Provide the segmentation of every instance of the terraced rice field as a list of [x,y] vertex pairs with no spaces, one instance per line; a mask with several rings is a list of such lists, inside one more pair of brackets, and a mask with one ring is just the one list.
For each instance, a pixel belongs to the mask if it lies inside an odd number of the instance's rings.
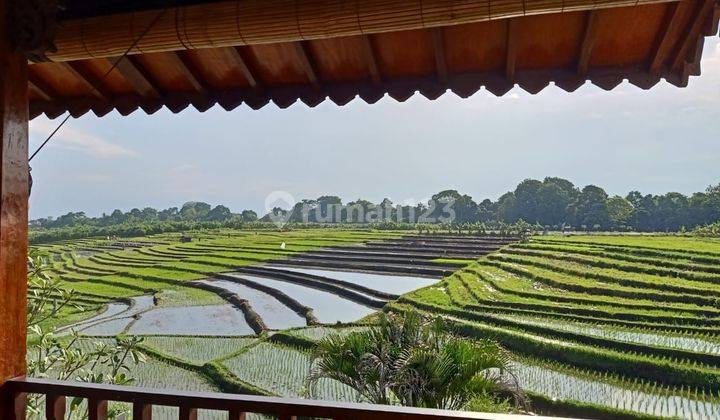
[[[89,336],[106,337],[129,333],[146,336],[143,349],[157,362],[189,373],[187,379],[224,391],[302,397],[311,395],[305,384],[313,343],[327,335],[361,329],[377,310],[402,312],[411,309],[448,318],[459,333],[471,338],[492,336],[515,354],[514,373],[540,412],[584,417],[627,418],[639,415],[701,419],[720,418],[720,240],[654,236],[618,236],[536,237],[524,242],[494,237],[408,235],[402,232],[349,232],[325,230],[276,233],[223,231],[193,234],[193,243],[180,243],[178,234],[161,235],[119,243],[92,239],[38,246],[53,259],[53,273],[83,299],[86,312],[56,321]],[[326,381],[313,396],[351,401],[357,397],[341,384]],[[138,379],[151,376],[137,365]]]
[[423,311],[442,312],[455,322],[459,331],[469,336],[493,335],[519,357],[516,372],[525,390],[552,398],[608,407],[652,416],[711,419],[720,417],[720,277],[720,241],[663,237],[537,237],[526,243],[512,244],[458,271],[436,286],[409,293],[390,305],[400,311],[413,307]]

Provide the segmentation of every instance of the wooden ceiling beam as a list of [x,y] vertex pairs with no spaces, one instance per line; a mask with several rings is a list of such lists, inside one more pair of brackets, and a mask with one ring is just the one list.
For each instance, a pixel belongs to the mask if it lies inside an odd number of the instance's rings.
[[101,82],[86,70],[83,66],[76,62],[63,62],[62,64],[64,68],[74,75],[88,90],[88,92],[97,98],[103,101],[108,101],[108,97],[112,96],[104,92],[101,87]]
[[43,100],[50,102],[58,96],[54,89],[42,79],[36,75],[31,72],[28,72],[28,83],[29,87],[33,89],[37,94],[41,96]]
[[301,65],[308,78],[309,82],[316,88],[320,88],[320,81],[317,70],[312,60],[310,51],[306,41],[301,41],[295,43],[298,55],[301,61]]
[[368,71],[370,75],[371,80],[373,84],[378,85],[382,83],[382,77],[380,73],[375,51],[372,41],[369,35],[364,35],[360,38],[363,45],[363,51],[368,67]]
[[242,47],[231,47],[227,49],[233,61],[235,66],[237,66],[245,78],[252,89],[260,90],[262,89],[262,85],[259,80],[259,79],[255,73],[250,67],[247,60],[245,59],[243,54]]
[[519,19],[515,18],[508,19],[507,28],[506,56],[505,75],[507,80],[514,83],[515,79],[516,63],[518,44]]
[[116,65],[116,69],[133,88],[137,92],[144,97],[151,97],[158,98],[162,96],[161,91],[153,82],[150,77],[135,58],[131,56],[127,56],[120,59]]
[[671,66],[671,70],[679,70],[681,66],[685,61],[692,46],[697,43],[707,19],[714,10],[715,0],[702,0],[696,9],[697,11],[685,38],[674,59]]
[[444,43],[443,32],[442,28],[434,28],[431,30],[433,41],[433,46],[436,65],[436,69],[438,80],[442,83],[447,83],[448,79],[448,71]]
[[207,93],[208,89],[207,84],[195,66],[187,56],[187,52],[181,51],[183,52],[169,52],[167,53],[175,68],[180,71],[185,78],[192,86],[195,91],[202,94]]
[[663,65],[668,58],[677,38],[672,37],[679,33],[682,21],[690,9],[692,1],[682,1],[671,5],[671,17],[663,32],[659,41],[655,52],[649,66],[649,73],[655,76],[659,75]]
[[598,10],[591,10],[587,15],[584,32],[579,54],[579,57],[576,70],[578,75],[584,77],[587,75],[590,61],[597,36],[599,27],[598,20]]

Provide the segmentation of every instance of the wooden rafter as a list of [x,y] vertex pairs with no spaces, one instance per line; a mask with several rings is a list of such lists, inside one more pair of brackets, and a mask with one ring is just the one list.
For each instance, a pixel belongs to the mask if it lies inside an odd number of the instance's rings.
[[505,57],[505,78],[511,82],[515,82],[515,61],[517,60],[518,40],[518,29],[520,25],[518,19],[508,19],[507,26],[507,54]]
[[188,58],[185,52],[168,52],[168,56],[173,62],[173,66],[182,73],[185,78],[192,86],[195,91],[199,93],[206,93],[208,90],[207,85],[194,65]]
[[706,23],[706,18],[712,13],[715,6],[715,0],[702,0],[700,5],[698,6],[695,18],[692,22],[692,24],[688,31],[686,36],[673,61],[671,68],[672,69],[677,71],[685,61],[692,46],[697,43],[703,27]]
[[598,22],[598,10],[593,10],[588,12],[579,55],[577,66],[577,74],[583,77],[587,75],[590,59],[592,55],[592,51],[597,37],[599,25]]
[[32,73],[28,73],[28,83],[29,87],[33,89],[36,93],[42,97],[42,99],[49,102],[53,100],[57,95],[53,88],[42,79]]
[[101,100],[106,101],[110,95],[107,94],[102,91],[101,82],[91,75],[86,69],[76,62],[65,62],[61,64],[70,72],[88,89],[88,93],[96,97]]
[[674,40],[673,35],[677,34],[685,15],[690,9],[691,2],[687,1],[682,1],[672,5],[670,19],[660,39],[656,50],[650,63],[649,72],[652,75],[658,75],[663,65],[667,59],[671,51],[674,44]]
[[119,60],[116,66],[116,69],[133,88],[137,92],[144,97],[161,97],[161,91],[153,82],[136,59],[131,55]]
[[382,82],[382,77],[381,77],[372,40],[369,35],[365,35],[361,37],[361,40],[363,47],[364,56],[368,66],[368,70],[372,82],[377,85]]
[[320,84],[318,73],[312,60],[310,52],[308,50],[308,46],[305,41],[301,41],[295,43],[298,55],[301,61],[301,65],[311,85],[317,88]]
[[233,64],[237,66],[247,81],[251,88],[258,90],[262,88],[262,86],[258,78],[255,73],[250,67],[247,60],[244,57],[241,47],[230,47],[228,51],[234,63]]
[[433,47],[435,58],[438,80],[442,83],[446,83],[448,79],[448,72],[444,43],[443,32],[442,28],[433,28],[431,32],[433,40]]

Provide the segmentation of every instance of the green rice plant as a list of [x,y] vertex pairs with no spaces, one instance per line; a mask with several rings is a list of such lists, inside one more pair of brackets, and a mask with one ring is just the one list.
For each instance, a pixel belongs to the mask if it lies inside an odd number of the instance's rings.
[[670,303],[686,303],[712,307],[718,302],[716,297],[705,294],[699,289],[693,294],[675,291],[671,292],[661,290],[657,288],[647,288],[637,282],[614,278],[610,279],[603,277],[593,278],[591,273],[585,273],[546,264],[542,268],[535,265],[523,265],[522,262],[512,260],[503,256],[493,256],[488,263],[511,273],[525,277],[549,286],[595,295],[613,296],[629,298],[644,299]]
[[639,263],[657,267],[665,267],[679,270],[706,273],[720,274],[720,264],[699,263],[681,255],[671,257],[649,256],[645,256],[624,252],[615,252],[600,248],[593,248],[531,242],[520,244],[514,244],[506,249],[519,250],[543,251],[547,252],[562,253],[573,255],[582,255],[602,257],[616,261],[620,261],[632,263]]
[[[628,322],[639,322],[651,324],[668,324],[673,326],[682,325],[688,329],[707,329],[712,327],[697,327],[701,325],[712,325],[694,305],[686,304],[654,302],[640,300],[635,304],[628,298],[586,294],[554,288],[543,283],[535,281],[532,273],[523,269],[517,269],[510,267],[477,264],[452,277],[459,278],[477,301],[479,306],[489,305],[506,308],[512,311],[518,310],[564,314],[580,317],[588,317]],[[504,286],[521,288],[522,292],[505,293]]]
[[456,275],[460,275],[466,283],[484,285],[486,289],[493,291],[497,297],[512,301],[515,297],[532,299],[536,301],[552,302],[566,306],[570,304],[583,308],[593,307],[597,309],[604,307],[610,312],[629,312],[644,313],[651,312],[661,315],[658,310],[665,311],[665,315],[677,315],[695,317],[709,317],[720,316],[720,310],[686,303],[668,303],[646,300],[617,297],[610,297],[574,292],[553,287],[514,274],[489,265],[474,264]]
[[513,372],[524,390],[546,396],[552,399],[576,401],[601,405],[617,409],[664,417],[676,417],[692,419],[712,419],[720,417],[720,399],[713,395],[704,392],[690,391],[678,391],[670,388],[638,381],[628,381],[618,384],[603,380],[596,375],[584,377],[557,370],[538,364],[533,364],[522,361],[513,363]]
[[[508,248],[503,250],[504,254],[544,258],[556,261],[570,262],[592,267],[611,269],[628,273],[635,273],[683,279],[695,282],[708,283],[716,285],[720,283],[720,276],[706,273],[698,273],[692,270],[666,268],[637,261],[631,263],[619,261],[615,259],[601,256],[591,256],[571,254],[564,252],[553,252],[523,249],[521,248]],[[692,285],[696,283],[687,283]]]
[[256,341],[256,338],[246,337],[231,338],[215,337],[188,337],[166,336],[146,336],[143,344],[151,347],[159,351],[195,364],[203,364],[208,362],[236,352]]
[[592,236],[576,236],[562,237],[558,236],[546,237],[534,237],[533,241],[567,244],[576,244],[609,247],[620,247],[630,249],[638,249],[643,250],[672,252],[720,257],[720,241],[714,240],[701,239],[694,237],[684,237],[665,235],[642,235],[638,236],[626,235],[594,235]]
[[314,341],[318,341],[330,335],[335,334],[342,336],[344,336],[353,332],[366,330],[368,327],[361,326],[339,327],[316,326],[302,328],[289,330],[289,333]]
[[[686,280],[674,277],[668,277],[639,273],[624,272],[616,269],[591,267],[576,263],[550,258],[525,256],[497,253],[487,257],[491,260],[520,265],[529,270],[550,270],[556,273],[606,283],[608,288],[612,288],[616,285],[627,287],[642,289],[660,296],[664,294],[685,294],[695,297],[700,301],[705,301],[701,298],[708,296],[715,296],[720,297],[720,286]],[[707,300],[712,304],[713,300]]]
[[[309,354],[293,348],[265,343],[261,343],[236,357],[222,362],[231,372],[243,380],[279,395],[293,397],[302,397],[307,395],[305,381],[310,371],[311,359]],[[356,396],[352,389],[335,381],[329,380],[321,380],[318,386],[319,398],[340,401],[356,401]]]
[[544,326],[589,336],[605,338],[620,341],[661,347],[681,349],[696,353],[720,355],[720,337],[707,335],[691,335],[646,329],[630,328],[613,325],[602,325],[568,321],[551,318],[543,318],[505,314],[492,314],[496,317],[515,321],[521,324]]
[[[525,332],[517,328],[500,327],[481,322],[473,314],[459,310],[446,309],[433,305],[415,301],[405,297],[399,301],[412,308],[434,315],[443,314],[454,323],[458,333],[468,336],[493,337],[511,351],[530,356],[559,361],[577,366],[656,381],[675,386],[689,386],[716,392],[720,389],[720,371],[691,363],[685,363],[669,357],[653,357],[632,352],[623,352],[585,345],[566,340]],[[391,303],[385,307],[390,310],[406,311],[408,307]]]

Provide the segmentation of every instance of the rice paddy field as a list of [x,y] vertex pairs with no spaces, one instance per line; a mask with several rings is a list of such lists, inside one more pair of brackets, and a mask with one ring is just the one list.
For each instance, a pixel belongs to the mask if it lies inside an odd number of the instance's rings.
[[[326,229],[282,232],[208,231],[192,233],[192,242],[182,242],[178,233],[125,240],[87,239],[35,246],[52,261],[52,274],[62,279],[63,287],[77,291],[79,307],[49,322],[62,334],[75,329],[87,340],[111,340],[120,335],[143,335],[142,349],[151,362],[132,367],[137,385],[354,401],[358,398],[351,389],[328,379],[311,391],[305,384],[314,343],[328,335],[366,329],[378,311],[402,312],[412,310],[445,317],[458,333],[469,338],[492,337],[514,353],[513,374],[533,402],[533,410],[546,414],[593,418],[659,418],[720,419],[720,240],[674,236],[538,236],[522,242],[516,238],[462,235],[413,235],[406,232],[342,231]],[[173,415],[167,407],[156,414],[159,419]],[[207,411],[202,417],[213,418],[217,415]]]

